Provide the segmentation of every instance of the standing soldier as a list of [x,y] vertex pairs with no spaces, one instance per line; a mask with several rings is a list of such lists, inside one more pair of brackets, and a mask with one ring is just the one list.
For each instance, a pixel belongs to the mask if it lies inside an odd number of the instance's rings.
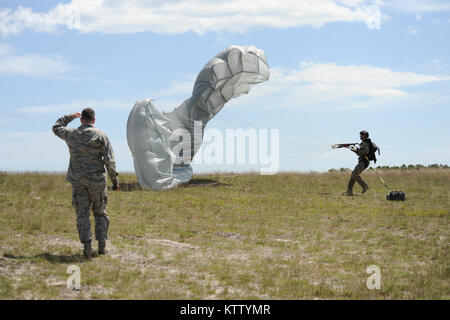
[[[108,238],[109,219],[106,212],[107,194],[105,166],[113,185],[113,190],[119,190],[119,185],[113,151],[109,140],[106,134],[94,126],[95,120],[95,113],[93,109],[87,108],[80,113],[75,113],[64,116],[57,120],[53,127],[53,132],[68,144],[70,155],[70,162],[67,174],[66,180],[72,184],[72,203],[77,213],[77,227],[80,240],[84,246],[83,254],[87,258],[91,258],[91,245],[92,239],[90,217],[91,206],[95,220],[95,237],[98,242],[98,253],[102,255],[106,254],[105,242]],[[81,124],[78,128],[66,128],[67,124],[81,116]]]
[[359,148],[353,145],[346,147],[354,152],[359,156],[358,163],[352,172],[348,185],[347,191],[343,194],[349,196],[353,196],[353,187],[356,181],[362,188],[362,193],[364,193],[370,188],[367,184],[359,175],[369,166],[370,162],[368,158],[369,152],[371,149],[371,142],[369,138],[369,134],[366,130],[360,131],[360,139],[363,141],[359,144]]

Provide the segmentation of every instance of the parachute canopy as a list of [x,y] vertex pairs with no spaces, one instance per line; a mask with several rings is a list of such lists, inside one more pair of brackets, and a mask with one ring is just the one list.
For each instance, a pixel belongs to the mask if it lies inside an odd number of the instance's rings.
[[150,98],[136,103],[130,113],[127,124],[127,140],[134,159],[134,167],[139,184],[144,188],[151,188],[156,190],[173,188],[180,184],[189,182],[192,176],[192,169],[190,164],[201,144],[205,127],[209,120],[217,114],[230,99],[249,92],[250,88],[255,84],[268,80],[270,72],[264,51],[252,46],[231,46],[210,60],[203,68],[198,75],[193,88],[192,95],[170,113],[159,112]]

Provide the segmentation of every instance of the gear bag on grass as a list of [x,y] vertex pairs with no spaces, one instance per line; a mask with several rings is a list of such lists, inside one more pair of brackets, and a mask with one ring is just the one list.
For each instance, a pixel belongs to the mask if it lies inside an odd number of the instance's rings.
[[392,191],[386,196],[387,200],[396,201],[405,201],[406,199],[405,193],[401,191]]

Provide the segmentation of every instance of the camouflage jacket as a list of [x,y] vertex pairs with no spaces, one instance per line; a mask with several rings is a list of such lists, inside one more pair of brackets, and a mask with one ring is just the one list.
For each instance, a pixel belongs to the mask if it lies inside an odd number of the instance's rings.
[[367,140],[363,140],[359,145],[360,147],[355,153],[359,156],[358,161],[368,161],[366,157],[368,156],[370,149],[369,143]]
[[113,183],[118,183],[118,174],[116,167],[115,160],[111,144],[106,134],[101,130],[91,125],[83,124],[77,128],[70,128],[66,127],[75,117],[71,115],[67,115],[57,120],[52,129],[55,134],[66,142],[69,148],[70,156],[70,162],[66,179],[70,182],[85,182],[106,183],[106,177],[105,166],[110,178]]

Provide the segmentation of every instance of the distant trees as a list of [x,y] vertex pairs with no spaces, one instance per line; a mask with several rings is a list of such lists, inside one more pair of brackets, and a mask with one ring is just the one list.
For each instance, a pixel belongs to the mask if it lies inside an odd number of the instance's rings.
[[[408,165],[404,164],[400,166],[376,166],[377,171],[378,170],[400,170],[404,171],[409,170],[416,170],[437,169],[449,169],[450,167],[449,165],[445,164],[432,164],[428,165],[416,164],[417,165],[410,164]],[[328,170],[328,172],[340,172],[345,173],[352,170],[349,168],[345,168],[335,169],[333,168]]]
[[328,172],[335,172],[348,173],[346,172],[351,171],[351,169],[349,168],[343,168],[337,169],[331,168],[333,169],[329,169]]
[[385,170],[393,170],[397,169],[404,170],[415,170],[434,169],[449,169],[450,167],[446,164],[437,164],[423,165],[419,164],[413,165],[411,164],[407,165],[403,164],[402,166],[377,166],[376,169]]

